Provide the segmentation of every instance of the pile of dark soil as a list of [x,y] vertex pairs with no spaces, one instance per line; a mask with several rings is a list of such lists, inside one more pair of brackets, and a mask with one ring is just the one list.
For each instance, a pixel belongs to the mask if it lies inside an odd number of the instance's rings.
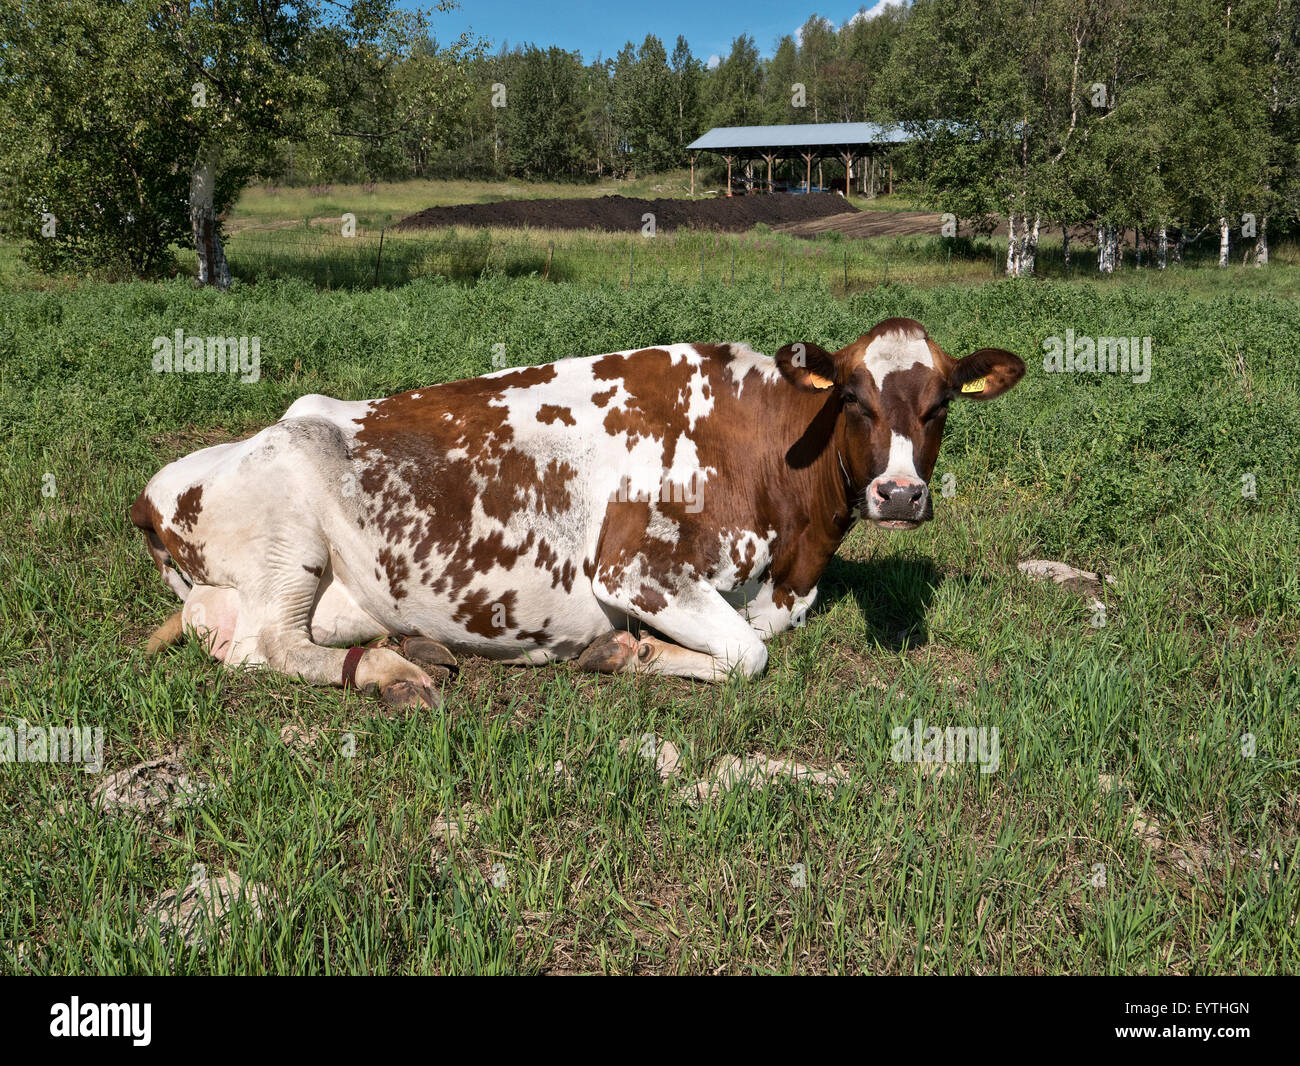
[[404,230],[440,227],[532,227],[544,229],[593,229],[611,232],[640,232],[645,214],[654,214],[656,231],[690,228],[743,233],[758,223],[776,225],[815,220],[855,210],[838,193],[774,194],[703,200],[665,199],[650,200],[615,196],[580,199],[553,198],[433,207],[403,219],[395,228]]

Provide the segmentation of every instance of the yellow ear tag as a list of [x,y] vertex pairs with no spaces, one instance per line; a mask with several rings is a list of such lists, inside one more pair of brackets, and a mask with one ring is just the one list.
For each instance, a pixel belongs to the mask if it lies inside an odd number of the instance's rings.
[[982,377],[963,384],[960,389],[961,393],[980,393],[984,391],[986,386],[987,377]]

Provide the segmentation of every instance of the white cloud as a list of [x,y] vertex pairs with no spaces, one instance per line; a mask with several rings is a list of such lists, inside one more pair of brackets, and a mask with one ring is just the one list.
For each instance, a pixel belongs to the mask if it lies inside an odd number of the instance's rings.
[[908,6],[908,0],[878,0],[873,6],[869,7],[864,6],[848,20],[850,24],[860,21],[868,21],[882,14],[888,8],[900,8]]
[[721,56],[717,54],[713,54],[708,57],[706,64],[708,69],[712,70],[717,68],[722,62]]

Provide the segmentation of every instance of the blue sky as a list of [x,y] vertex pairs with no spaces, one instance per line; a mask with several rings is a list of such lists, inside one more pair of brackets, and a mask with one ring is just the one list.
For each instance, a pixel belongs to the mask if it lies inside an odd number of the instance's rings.
[[599,54],[611,59],[629,39],[638,45],[649,32],[659,36],[670,54],[679,33],[685,35],[696,57],[726,56],[733,38],[745,32],[753,36],[762,54],[770,55],[779,36],[793,33],[814,11],[837,25],[854,16],[862,6],[872,9],[879,0],[788,0],[751,0],[743,4],[716,3],[709,0],[661,0],[638,4],[607,0],[593,3],[582,0],[461,0],[460,10],[434,16],[434,32],[441,41],[448,41],[467,29],[489,39],[493,52],[506,40],[511,45],[530,43],[579,51],[587,62]]

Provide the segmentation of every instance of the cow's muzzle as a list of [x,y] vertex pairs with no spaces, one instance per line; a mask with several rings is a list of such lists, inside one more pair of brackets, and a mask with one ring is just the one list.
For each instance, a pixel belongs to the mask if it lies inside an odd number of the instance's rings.
[[884,528],[893,529],[911,529],[932,518],[933,514],[931,498],[927,484],[919,479],[898,475],[883,475],[872,482],[868,488],[866,513],[868,518]]

